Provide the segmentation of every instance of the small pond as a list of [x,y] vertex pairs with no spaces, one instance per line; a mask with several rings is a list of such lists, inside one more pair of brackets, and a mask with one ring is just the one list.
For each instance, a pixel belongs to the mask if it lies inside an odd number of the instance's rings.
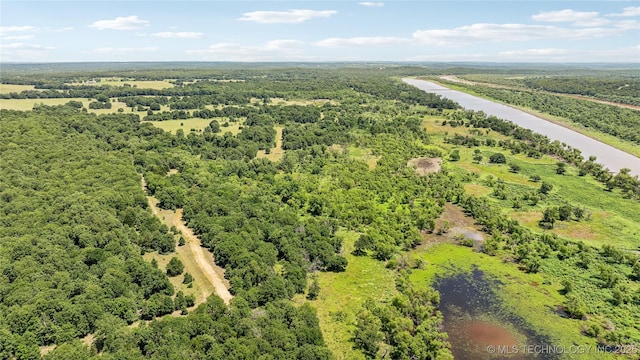
[[482,271],[476,269],[468,273],[458,273],[445,277],[438,278],[435,283],[435,287],[440,293],[440,309],[444,318],[444,329],[447,333],[452,346],[452,351],[455,359],[471,359],[475,360],[488,359],[558,359],[557,354],[526,354],[523,347],[529,345],[548,345],[552,344],[550,339],[537,333],[520,317],[507,311],[498,294],[500,283],[487,278]]

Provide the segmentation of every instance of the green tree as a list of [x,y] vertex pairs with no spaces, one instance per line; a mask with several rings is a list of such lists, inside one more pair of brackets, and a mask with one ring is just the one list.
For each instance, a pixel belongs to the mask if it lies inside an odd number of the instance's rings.
[[372,359],[376,358],[380,347],[380,342],[384,339],[384,335],[381,331],[382,324],[379,318],[375,316],[367,309],[362,309],[356,316],[356,328],[353,336],[354,348],[362,350],[366,357]]
[[168,276],[175,276],[179,275],[183,272],[184,268],[184,266],[182,262],[176,257],[172,257],[168,264],[167,263],[166,272]]
[[566,164],[563,162],[557,162],[556,166],[556,173],[560,175],[562,175],[566,173]]
[[456,149],[452,151],[449,157],[450,161],[454,161],[455,162],[460,160],[460,157],[459,150]]
[[501,164],[502,164],[506,163],[506,159],[503,153],[495,153],[491,155],[489,159],[490,163]]
[[553,188],[554,187],[550,184],[546,182],[542,182],[541,187],[540,185],[539,192],[542,194],[547,195]]
[[190,284],[192,283],[194,279],[192,275],[190,273],[186,272],[184,274],[183,284]]
[[315,300],[318,296],[320,291],[320,286],[318,280],[317,275],[314,274],[311,285],[310,285],[307,296],[307,299],[311,300]]

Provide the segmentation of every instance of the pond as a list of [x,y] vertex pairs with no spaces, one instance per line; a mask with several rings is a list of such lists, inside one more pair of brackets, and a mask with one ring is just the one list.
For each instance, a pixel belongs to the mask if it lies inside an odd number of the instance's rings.
[[444,318],[444,329],[447,333],[452,346],[452,351],[455,359],[509,359],[513,360],[526,359],[556,359],[558,354],[537,354],[525,351],[525,346],[536,345],[552,345],[551,340],[535,331],[520,317],[508,311],[498,295],[500,283],[487,278],[482,271],[475,269],[467,273],[462,272],[444,277],[437,278],[434,285],[440,294],[440,309]]

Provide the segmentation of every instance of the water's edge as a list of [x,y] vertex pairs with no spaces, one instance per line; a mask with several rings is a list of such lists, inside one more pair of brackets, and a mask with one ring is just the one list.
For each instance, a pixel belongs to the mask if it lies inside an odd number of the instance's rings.
[[584,157],[597,156],[597,161],[616,174],[622,168],[630,169],[632,175],[640,175],[640,158],[572,130],[514,108],[471,95],[460,91],[453,90],[438,84],[423,80],[404,78],[404,82],[426,92],[433,93],[455,101],[468,110],[483,111],[488,115],[492,115],[546,136],[552,140],[557,140],[581,151]]

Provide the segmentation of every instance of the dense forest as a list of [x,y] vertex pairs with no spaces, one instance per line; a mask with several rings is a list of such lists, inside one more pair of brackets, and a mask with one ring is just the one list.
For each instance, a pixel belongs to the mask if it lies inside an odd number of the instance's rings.
[[[494,117],[461,109],[455,103],[404,84],[394,76],[424,74],[421,67],[338,69],[196,69],[129,71],[68,71],[52,75],[12,73],[3,82],[35,85],[36,89],[2,94],[3,99],[87,98],[87,107],[75,100],[57,106],[37,105],[30,111],[0,110],[0,314],[0,359],[169,359],[328,359],[345,357],[331,351],[317,314],[318,276],[345,274],[352,259],[372,258],[394,272],[394,295],[387,301],[360,299],[347,344],[362,358],[443,359],[452,358],[437,293],[428,283],[412,283],[406,266],[401,266],[407,254],[423,245],[426,238],[450,230],[439,220],[446,206],[456,204],[487,234],[480,252],[516,265],[524,274],[542,273],[551,284],[565,281],[562,306],[586,340],[606,344],[640,343],[640,263],[637,253],[611,245],[596,246],[545,231],[565,221],[586,222],[584,205],[555,194],[551,182],[573,173],[633,212],[640,198],[640,181],[626,172],[612,174],[580,152]],[[147,196],[157,199],[160,209],[182,211],[184,221],[223,268],[233,298],[228,305],[215,294],[195,307],[194,298],[173,285],[168,277],[188,278],[176,261],[164,268],[143,258],[146,253],[173,254],[181,244],[179,230],[167,227],[150,209]],[[510,167],[511,174],[523,171],[513,159],[521,155],[530,160],[553,156],[557,174],[534,178],[535,189],[483,178],[484,174],[457,165],[468,151],[474,151],[476,165],[487,155],[491,165]],[[636,114],[585,105],[580,121],[612,131],[628,126],[618,137],[634,136]],[[80,83],[107,74],[139,81],[173,79],[165,89]],[[534,229],[511,218],[504,209],[546,207],[539,226]],[[174,123],[206,119],[203,129],[164,131],[148,122]],[[442,167],[422,176],[407,163],[416,158],[440,159]],[[509,93],[534,104],[562,101],[527,93]],[[469,194],[466,186],[484,180],[491,196]],[[426,130],[435,121],[446,133]],[[615,122],[597,120],[604,114],[617,117]]]

